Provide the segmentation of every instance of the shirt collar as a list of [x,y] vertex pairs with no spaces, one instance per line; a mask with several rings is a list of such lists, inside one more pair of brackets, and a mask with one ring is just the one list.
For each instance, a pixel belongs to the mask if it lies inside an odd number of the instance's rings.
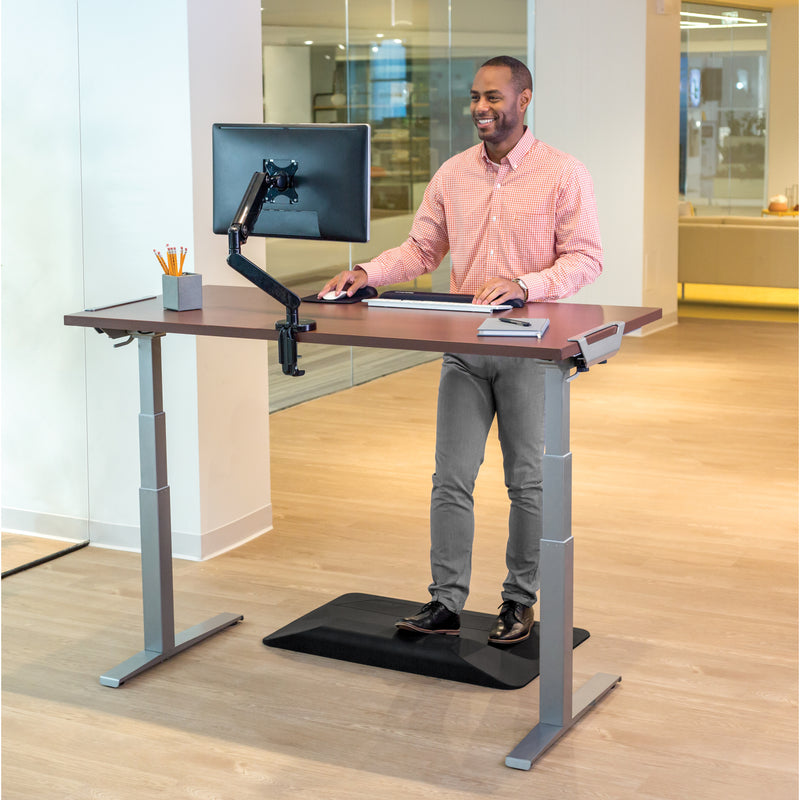
[[[524,157],[532,147],[535,141],[533,134],[529,127],[525,126],[523,134],[518,142],[501,161],[501,163],[506,162],[515,170],[516,170]],[[489,165],[496,169],[498,165],[491,161],[486,152],[485,144],[482,143],[479,150],[482,159]]]

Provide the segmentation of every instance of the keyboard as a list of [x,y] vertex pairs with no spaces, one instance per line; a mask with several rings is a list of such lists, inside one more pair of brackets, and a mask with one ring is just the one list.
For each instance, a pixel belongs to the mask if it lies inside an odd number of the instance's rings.
[[423,300],[411,299],[387,299],[380,297],[360,301],[370,306],[389,308],[442,311],[452,311],[482,313],[492,313],[498,311],[509,310],[513,306],[506,304],[493,305],[475,304],[459,301]]

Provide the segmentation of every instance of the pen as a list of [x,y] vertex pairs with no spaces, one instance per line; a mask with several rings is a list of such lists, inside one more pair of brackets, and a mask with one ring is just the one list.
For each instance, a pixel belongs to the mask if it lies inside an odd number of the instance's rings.
[[530,322],[523,320],[511,318],[500,317],[499,320],[504,323],[517,325],[529,327],[531,324]]

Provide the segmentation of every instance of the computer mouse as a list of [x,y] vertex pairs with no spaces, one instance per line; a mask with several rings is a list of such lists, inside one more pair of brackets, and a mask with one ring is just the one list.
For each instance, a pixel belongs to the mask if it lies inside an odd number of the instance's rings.
[[320,299],[323,301],[334,302],[338,301],[345,302],[354,302],[359,300],[373,298],[377,296],[378,292],[373,286],[365,286],[356,290],[352,296],[348,297],[346,290],[342,292],[331,291],[323,295]]

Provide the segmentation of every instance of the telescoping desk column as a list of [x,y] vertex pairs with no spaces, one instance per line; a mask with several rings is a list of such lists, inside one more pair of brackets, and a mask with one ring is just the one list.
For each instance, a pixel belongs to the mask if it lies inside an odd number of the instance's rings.
[[[369,308],[365,304],[313,306],[317,329],[296,335],[302,349],[303,342],[428,351],[503,355],[540,359],[546,370],[546,451],[544,463],[544,533],[541,552],[540,699],[539,722],[507,757],[506,765],[525,770],[621,679],[621,675],[600,673],[572,693],[572,630],[573,542],[571,532],[571,454],[569,450],[569,384],[578,374],[616,354],[623,335],[661,318],[661,309],[542,302],[504,313],[512,317],[549,317],[550,327],[541,340],[477,337],[477,328],[481,321],[473,314]],[[160,297],[65,316],[65,324],[93,328],[115,338],[129,336],[138,339],[143,385],[152,380],[155,423],[143,439],[163,443],[164,426],[160,400],[160,335],[171,333],[257,339],[278,339],[275,323],[284,317],[283,307],[253,288],[204,286],[204,309],[182,312],[164,311]],[[157,585],[158,608],[144,608],[146,650],[115,669],[103,683],[113,686],[242,618],[223,614],[171,641],[172,595],[169,511],[165,469],[156,483],[154,506],[142,506],[143,584],[147,595]],[[141,454],[143,476],[152,471],[146,446]]]
[[120,331],[105,329],[110,338],[129,337],[115,346],[137,341],[138,350],[140,397],[139,438],[141,486],[139,492],[144,649],[100,676],[100,684],[117,688],[127,680],[243,619],[242,615],[223,613],[176,634],[174,624],[170,493],[167,476],[166,424],[163,406],[161,345],[162,332]]

